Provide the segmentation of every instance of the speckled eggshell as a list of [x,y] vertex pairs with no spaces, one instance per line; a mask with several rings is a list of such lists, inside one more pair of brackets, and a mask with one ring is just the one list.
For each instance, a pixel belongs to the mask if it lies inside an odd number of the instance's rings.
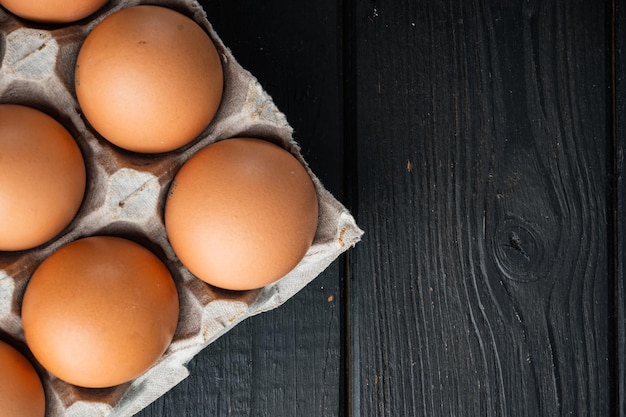
[[207,34],[190,18],[169,8],[146,5],[125,8],[109,16],[97,25],[84,41],[77,58],[75,80],[77,98],[82,111],[92,126],[106,139],[118,146],[134,152],[151,153],[167,152],[188,144],[204,130],[215,116],[221,100],[223,88],[222,66],[216,48]]

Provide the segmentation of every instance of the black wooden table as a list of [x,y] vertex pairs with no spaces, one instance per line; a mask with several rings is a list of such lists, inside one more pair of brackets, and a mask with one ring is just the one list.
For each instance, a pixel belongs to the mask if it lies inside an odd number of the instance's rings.
[[462,0],[361,1],[215,0],[203,2],[211,23],[243,66],[254,74],[290,120],[305,157],[328,189],[350,208],[365,233],[363,241],[279,309],[248,319],[211,345],[190,363],[191,376],[145,410],[139,416],[403,417],[408,416],[626,416],[626,299],[625,295],[626,191],[623,177],[626,130],[626,4],[617,0]]

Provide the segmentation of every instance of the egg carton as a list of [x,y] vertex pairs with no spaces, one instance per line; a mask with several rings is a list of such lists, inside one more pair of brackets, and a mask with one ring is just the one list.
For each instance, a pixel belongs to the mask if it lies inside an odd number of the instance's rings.
[[[171,8],[191,18],[207,31],[214,42],[222,59],[224,74],[224,94],[220,109],[212,122],[194,142],[180,149],[160,155],[145,155],[128,152],[112,145],[97,134],[84,118],[78,105],[73,87],[74,67],[79,48],[88,33],[105,17],[118,10],[148,2],[139,0],[113,1],[89,18],[70,25],[48,27],[23,21],[0,9],[0,103],[22,104],[42,110],[63,124],[77,141],[85,159],[88,183],[84,201],[75,219],[57,238],[34,249],[18,252],[0,252],[0,332],[18,344],[38,369],[45,389],[47,404],[46,417],[131,416],[171,389],[189,374],[186,364],[201,350],[247,317],[278,307],[310,282],[341,254],[359,241],[362,233],[348,210],[327,191],[303,159],[288,122],[253,75],[241,67],[213,29],[201,5],[192,0],[150,0],[149,4]],[[56,249],[76,239],[94,235],[113,235],[131,239],[147,247],[165,263],[173,275],[180,297],[180,314],[178,326],[171,345],[155,365],[133,381],[112,388],[90,389],[73,386],[49,374],[35,361],[26,348],[20,317],[21,303],[26,285],[35,268]],[[238,292],[222,290],[206,284],[195,277],[180,263],[168,242],[164,224],[163,210],[168,188],[177,170],[197,151],[218,140],[243,136],[269,139],[284,147],[301,161],[311,176],[317,191],[319,207],[319,224],[313,244],[297,267],[277,282],[257,290]]]

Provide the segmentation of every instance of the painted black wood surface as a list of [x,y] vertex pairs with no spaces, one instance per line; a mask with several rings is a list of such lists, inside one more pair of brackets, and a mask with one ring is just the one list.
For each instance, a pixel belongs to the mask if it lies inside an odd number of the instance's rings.
[[610,341],[611,317],[607,216],[608,79],[607,74],[608,8],[598,1],[475,1],[455,2],[406,2],[403,7],[357,3],[357,63],[366,62],[375,70],[361,72],[357,80],[359,205],[356,214],[368,237],[354,253],[352,347],[354,362],[353,416],[529,416],[610,415],[612,374]]
[[614,58],[612,65],[612,88],[614,92],[611,105],[612,146],[611,159],[614,174],[612,192],[611,196],[614,200],[614,207],[611,227],[615,229],[614,240],[615,247],[613,252],[615,256],[613,264],[616,278],[614,285],[615,317],[614,335],[615,353],[615,367],[616,383],[612,385],[616,406],[615,416],[626,417],[626,244],[626,191],[624,157],[626,150],[626,8],[623,2],[613,2],[612,7],[614,18],[611,28],[611,54]]
[[618,1],[406,0],[383,2],[349,0],[308,2],[238,0],[229,2],[203,2],[210,21],[244,67],[256,75],[294,127],[305,156],[327,187],[350,207],[366,233],[360,244],[281,308],[247,320],[203,351],[190,365],[191,377],[139,414],[143,416],[391,416],[625,416],[626,353],[625,242],[623,165],[626,100],[626,7]]

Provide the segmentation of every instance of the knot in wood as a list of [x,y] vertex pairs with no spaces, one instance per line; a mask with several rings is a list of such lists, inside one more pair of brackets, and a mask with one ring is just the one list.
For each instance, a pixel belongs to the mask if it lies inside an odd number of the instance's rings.
[[497,229],[492,241],[492,250],[495,262],[501,272],[509,279],[520,282],[533,282],[538,280],[542,276],[542,272],[544,268],[544,251],[543,242],[540,235],[532,225],[522,220],[515,218],[506,218]]

